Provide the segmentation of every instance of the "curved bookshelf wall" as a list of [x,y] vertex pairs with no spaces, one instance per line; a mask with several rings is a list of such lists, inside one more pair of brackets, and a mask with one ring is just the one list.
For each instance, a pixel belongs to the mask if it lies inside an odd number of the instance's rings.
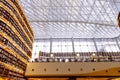
[[33,32],[25,16],[19,3],[18,4],[18,0],[0,0],[0,77],[1,75],[3,79],[4,78],[9,79],[7,78],[18,80],[24,80],[24,71],[26,70],[26,66],[28,61],[30,58],[32,54],[32,45],[34,37]]

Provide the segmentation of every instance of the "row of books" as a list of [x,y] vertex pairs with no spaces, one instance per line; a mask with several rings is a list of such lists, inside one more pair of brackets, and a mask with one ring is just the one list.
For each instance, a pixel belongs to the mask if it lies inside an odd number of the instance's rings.
[[[12,50],[18,54],[23,57],[23,58],[28,60],[28,58],[21,52],[23,51],[20,51],[18,47],[14,46],[15,44],[14,45],[7,39],[3,36],[1,36],[3,34],[0,34],[1,39],[0,37],[0,42],[12,49]],[[8,38],[8,37],[7,36],[7,38]]]
[[24,21],[26,24],[27,25],[29,30],[32,35],[32,38],[34,36],[33,32],[31,28],[32,27],[29,27],[31,25],[29,25],[27,20],[26,19],[25,14],[23,12],[22,7],[21,9],[19,2],[18,4],[17,0],[11,0],[12,3],[13,1],[13,3],[16,7],[24,20]]
[[[28,50],[28,47],[25,46],[25,44],[19,39],[18,36],[14,33],[14,31],[11,30],[11,28],[6,24],[3,21],[0,21],[0,24],[2,24],[0,25],[1,31],[2,31],[6,33],[14,40],[14,39],[18,40],[18,41],[15,41],[19,43],[20,46],[23,50],[26,51],[26,53],[28,53],[30,57],[31,55],[30,51],[31,49]],[[3,8],[0,8],[0,12],[4,12],[4,13],[2,13],[2,15],[6,20],[9,20],[9,22],[11,22],[11,24],[13,24],[14,25],[14,27],[18,32],[21,32],[19,33],[23,38],[24,39],[24,42],[27,38],[24,36],[24,34],[21,34],[23,33],[19,26],[17,26],[17,24],[14,23],[14,20],[12,19],[12,16],[9,16],[10,19],[7,19],[6,14]],[[8,13],[8,12],[7,12]],[[19,41],[19,42],[18,42]],[[21,43],[21,44],[20,44]]]
[[[15,26],[14,27],[20,35],[22,38],[27,44],[29,46],[32,46],[31,42],[29,41],[27,36],[25,35],[23,30],[21,28],[21,24],[20,26],[19,22],[17,22],[9,12],[3,8],[0,8],[0,12],[1,14],[0,15],[4,18],[9,22],[13,25],[11,26]],[[29,47],[29,48],[27,47],[30,51],[31,48]],[[24,27],[24,26],[23,25],[23,27]]]
[[16,57],[13,56],[13,55],[1,48],[0,49],[0,61],[8,64],[17,68],[22,69],[20,70],[25,70],[26,66],[27,65]]
[[8,76],[8,78],[12,78],[11,79],[15,77],[17,80],[19,79],[20,80],[25,76],[22,74],[17,73],[14,71],[10,71],[12,70],[5,69],[1,67],[0,68],[0,72],[1,76]]
[[[16,16],[20,22],[22,26],[23,24],[24,28],[23,26],[24,30],[25,28],[26,34],[27,32],[30,37],[31,41],[33,41],[33,33],[31,29],[28,24],[28,22],[26,22],[25,16],[24,16],[22,11],[21,11],[20,7],[16,2],[15,0],[13,1],[14,0],[9,1],[1,0],[1,2],[5,5],[12,11],[13,11],[13,12]],[[15,6],[13,9],[14,4],[15,5],[17,10],[15,10]],[[20,16],[19,14],[20,12]],[[12,3],[13,3],[13,4],[12,5]],[[10,4],[11,4],[11,5],[10,6]],[[29,33],[29,31],[30,31],[30,32]]]

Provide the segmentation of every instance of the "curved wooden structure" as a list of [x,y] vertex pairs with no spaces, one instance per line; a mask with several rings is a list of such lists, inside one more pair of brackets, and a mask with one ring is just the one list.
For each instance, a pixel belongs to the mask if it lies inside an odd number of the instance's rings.
[[25,74],[25,76],[29,78],[36,77],[68,77],[72,76],[79,77],[116,77],[120,76],[120,63],[118,62],[65,62],[67,63],[63,62],[50,62],[48,63],[44,62],[38,63],[40,62],[32,62],[34,63],[29,63],[27,64],[27,68]]
[[20,80],[24,80],[24,74],[26,69],[27,63],[30,58],[32,54],[32,45],[34,37],[33,32],[28,22],[18,1],[19,0],[0,0],[0,77],[7,80],[8,79]]
[[120,13],[119,11],[118,18],[118,25],[120,28]]

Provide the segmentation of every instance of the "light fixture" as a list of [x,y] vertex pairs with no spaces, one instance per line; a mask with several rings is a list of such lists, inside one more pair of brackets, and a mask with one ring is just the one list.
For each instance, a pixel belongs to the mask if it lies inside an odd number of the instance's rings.
[[60,62],[62,62],[62,59],[59,59]]
[[51,54],[50,53],[50,57],[53,57],[55,55]]
[[77,57],[81,56],[79,55],[81,54],[77,53]]
[[65,62],[69,62],[69,59],[65,59]]
[[92,56],[95,56],[97,54],[93,53]]

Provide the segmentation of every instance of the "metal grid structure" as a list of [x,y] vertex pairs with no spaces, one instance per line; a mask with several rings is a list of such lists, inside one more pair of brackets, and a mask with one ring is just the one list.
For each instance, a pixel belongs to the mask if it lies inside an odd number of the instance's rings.
[[[112,52],[112,56],[115,53],[120,52],[120,30],[118,26],[117,19],[118,14],[120,10],[120,0],[19,0],[20,3],[32,27],[34,32],[35,38],[33,46],[33,53],[32,58],[34,59],[38,57],[40,51],[50,53],[66,53],[73,53],[74,55],[79,52],[83,53],[83,57],[85,56],[84,52],[109,52],[107,53]],[[65,56],[62,57],[65,58]]]
[[73,38],[71,37],[78,38],[112,38],[120,35],[120,29],[118,28],[117,21],[117,16],[120,10],[120,0],[19,0],[20,3],[33,29],[35,35],[35,39],[42,38]]

